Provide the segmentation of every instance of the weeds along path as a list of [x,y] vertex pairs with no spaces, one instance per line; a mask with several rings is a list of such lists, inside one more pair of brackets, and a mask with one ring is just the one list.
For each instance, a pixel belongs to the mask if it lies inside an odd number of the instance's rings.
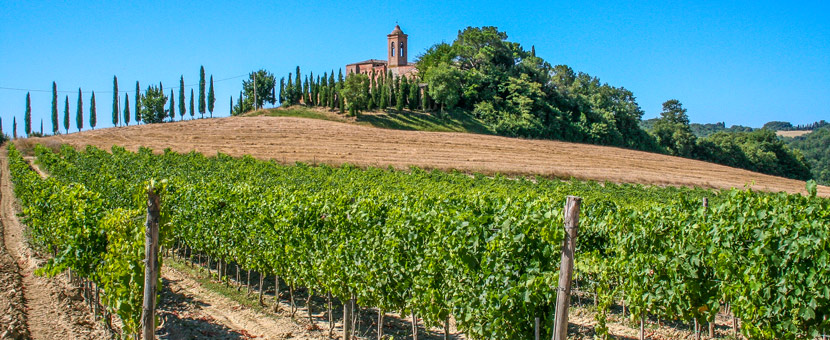
[[[8,334],[0,334],[0,338],[63,339],[99,339],[107,337],[106,332],[100,324],[95,322],[91,314],[75,294],[71,294],[72,288],[61,278],[47,278],[34,275],[34,271],[41,261],[35,257],[25,238],[25,232],[17,217],[14,197],[8,164],[7,150],[0,147],[0,221],[3,227],[3,248],[0,252],[2,267],[2,279],[4,291],[0,293],[0,307],[7,308],[1,312],[9,315],[3,315],[4,329],[6,317],[11,316],[11,322],[19,323],[26,322],[13,335],[11,329]],[[9,268],[9,262],[15,267]],[[7,279],[12,285],[6,285]]]

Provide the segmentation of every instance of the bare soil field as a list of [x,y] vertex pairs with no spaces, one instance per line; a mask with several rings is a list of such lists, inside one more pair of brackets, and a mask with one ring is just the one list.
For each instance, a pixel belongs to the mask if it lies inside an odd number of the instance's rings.
[[[118,145],[134,151],[141,145],[159,152],[166,148],[179,152],[195,151],[214,156],[218,152],[235,156],[249,155],[261,159],[273,159],[282,163],[301,162],[336,165],[347,163],[363,166],[406,168],[412,166],[433,169],[512,175],[539,175],[547,177],[584,179],[622,183],[635,183],[666,186],[694,186],[706,188],[742,188],[749,184],[752,189],[777,192],[805,193],[804,182],[689,159],[612,147],[544,140],[531,140],[464,133],[433,132],[390,130],[322,120],[286,117],[231,117],[94,130],[42,138],[32,138],[20,143],[69,144],[79,147],[91,145],[106,149]],[[830,187],[819,186],[819,196],[830,196]]]
[[803,130],[799,131],[776,131],[777,136],[790,137],[796,137],[805,135],[812,132],[812,130]]

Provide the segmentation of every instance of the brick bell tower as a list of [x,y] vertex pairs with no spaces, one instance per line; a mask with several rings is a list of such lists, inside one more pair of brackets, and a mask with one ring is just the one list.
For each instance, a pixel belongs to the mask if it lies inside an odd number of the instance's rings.
[[388,66],[391,67],[404,66],[408,65],[407,58],[408,49],[407,42],[407,35],[403,33],[399,25],[396,25],[393,31],[387,35],[388,41],[387,40],[388,52]]

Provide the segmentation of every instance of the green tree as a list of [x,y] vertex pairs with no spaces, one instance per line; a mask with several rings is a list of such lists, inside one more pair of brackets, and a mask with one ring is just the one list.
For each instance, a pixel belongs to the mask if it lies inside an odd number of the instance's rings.
[[292,79],[292,75],[293,74],[289,73],[285,91],[285,99],[288,106],[296,104],[295,97],[294,87]]
[[68,134],[68,130],[70,126],[70,112],[68,96],[69,95],[65,96],[65,101],[63,125],[67,134]]
[[691,156],[693,150],[696,143],[696,138],[691,131],[687,114],[687,111],[678,100],[672,99],[663,103],[663,110],[659,119],[655,122],[653,132],[659,145],[668,150],[670,154],[678,156],[687,157]]
[[146,89],[142,99],[143,99],[140,116],[142,121],[146,123],[160,123],[166,118],[168,113],[165,108],[168,99],[164,94],[164,92],[161,83],[158,87],[151,85]]
[[192,120],[195,116],[194,103],[194,89],[191,88],[189,111],[190,111],[191,118]]
[[330,110],[334,110],[336,104],[335,100],[337,99],[333,68],[330,73],[329,76],[329,83],[328,81],[329,89],[329,106]]
[[129,126],[129,125],[131,118],[130,106],[128,93],[125,93],[125,98],[123,114],[123,118],[125,125]]
[[411,110],[416,110],[420,102],[419,97],[420,89],[417,81],[414,80],[409,83],[408,98],[408,108]]
[[119,107],[120,97],[119,99],[118,85],[117,76],[114,76],[113,83],[113,92],[112,115],[112,122],[114,127],[118,126],[119,122],[120,112]]
[[17,133],[17,128],[16,117],[13,117],[13,138],[16,139],[18,138]]
[[76,110],[76,126],[79,132],[82,130],[83,126],[83,108],[82,93],[81,88],[79,88],[77,105]]
[[285,101],[285,78],[283,77],[281,77],[280,82],[278,102],[281,107]]
[[183,78],[183,74],[180,77],[180,82],[179,103],[179,108],[180,120],[183,120],[184,117],[186,112],[185,91],[185,86]]
[[296,69],[295,78],[294,91],[295,93],[293,97],[294,99],[294,104],[299,104],[301,99],[303,96],[303,89],[301,75],[299,66],[297,66]]
[[90,117],[89,119],[90,127],[94,130],[97,124],[97,108],[95,98],[95,94],[93,90],[92,93],[90,107]]
[[366,106],[368,98],[368,91],[366,91],[369,82],[368,77],[364,74],[359,73],[357,74],[351,74],[346,80],[341,93],[345,100],[348,106],[349,114],[352,116],[357,116],[361,109],[362,109]]
[[141,94],[140,90],[139,81],[136,81],[135,98],[134,97],[135,103],[135,112],[134,110],[136,124],[137,123],[138,125],[141,121],[141,110],[142,106],[141,99]]
[[460,85],[462,77],[462,73],[457,69],[445,63],[443,63],[435,67],[431,68],[425,78],[428,88],[430,98],[440,104],[442,114],[445,109],[451,109],[457,104],[460,99]]
[[[271,104],[277,103],[273,90],[276,85],[276,81],[275,76],[266,70],[262,69],[255,72],[250,73],[248,79],[243,81],[243,105],[240,109],[244,109],[237,113],[243,113],[252,110],[256,107],[263,107],[263,103],[267,102]],[[254,103],[254,92],[256,89],[256,103]],[[250,106],[246,103],[244,102],[250,102]],[[254,86],[254,81],[256,82],[256,86]]]
[[205,94],[206,86],[205,73],[204,66],[201,66],[200,71],[199,92],[200,90],[199,99],[199,111],[203,119],[206,111],[206,92]]
[[51,115],[52,120],[53,134],[56,135],[59,133],[59,126],[58,103],[58,98],[57,91],[56,82],[53,81],[52,94],[52,117]]
[[233,114],[233,106],[234,108],[232,96],[230,96],[229,114],[230,115],[232,116]]
[[32,131],[31,120],[31,106],[30,93],[27,93],[26,99],[26,103],[24,117],[24,132],[26,133],[27,137],[31,135]]
[[308,76],[305,76],[302,87],[302,101],[304,105],[309,106],[311,105],[310,102],[309,85]]
[[171,88],[171,95],[169,96],[169,100],[170,100],[168,112],[169,114],[170,122],[173,122],[175,117],[175,99],[173,90]]
[[213,80],[213,76],[211,74],[210,78],[210,82],[208,94],[208,111],[210,112],[210,116],[212,119],[212,114],[214,110],[216,98],[215,97]]

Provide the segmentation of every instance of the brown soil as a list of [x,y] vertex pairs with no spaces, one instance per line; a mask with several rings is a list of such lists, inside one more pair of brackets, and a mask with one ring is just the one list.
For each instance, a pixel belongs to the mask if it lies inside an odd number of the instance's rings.
[[808,134],[812,132],[812,130],[802,130],[798,131],[776,131],[777,136],[790,137],[795,137],[802,136]]
[[[123,146],[130,150],[137,150],[139,146],[149,147],[160,153],[166,147],[178,152],[196,151],[209,155],[219,152],[236,156],[246,155],[288,163],[299,161],[311,163],[339,164],[348,163],[364,166],[407,168],[411,166],[434,169],[514,175],[539,175],[548,177],[588,179],[601,181],[712,188],[742,188],[748,185],[757,190],[805,193],[804,182],[689,159],[612,147],[542,140],[530,140],[473,134],[390,130],[329,121],[286,117],[231,117],[218,119],[202,119],[182,122],[103,129],[21,141],[22,143],[69,144],[80,147],[91,145],[107,149],[114,145]],[[819,186],[820,196],[830,196],[830,187]]]
[[158,310],[164,324],[159,331],[160,339],[293,339],[326,339],[320,331],[308,331],[299,323],[287,317],[275,318],[245,307],[218,293],[205,289],[188,275],[163,265],[162,274],[165,286],[162,295],[162,303]]
[[[107,337],[106,331],[92,316],[81,301],[73,298],[72,288],[62,277],[48,278],[34,275],[34,271],[42,261],[34,255],[25,238],[23,226],[18,221],[8,165],[7,150],[3,147],[0,153],[0,221],[3,226],[3,247],[0,253],[3,273],[0,277],[9,291],[1,293],[0,304],[10,319],[8,327],[3,317],[3,327],[7,333],[0,334],[4,338],[59,339],[99,339]],[[17,264],[10,267],[10,263]]]

